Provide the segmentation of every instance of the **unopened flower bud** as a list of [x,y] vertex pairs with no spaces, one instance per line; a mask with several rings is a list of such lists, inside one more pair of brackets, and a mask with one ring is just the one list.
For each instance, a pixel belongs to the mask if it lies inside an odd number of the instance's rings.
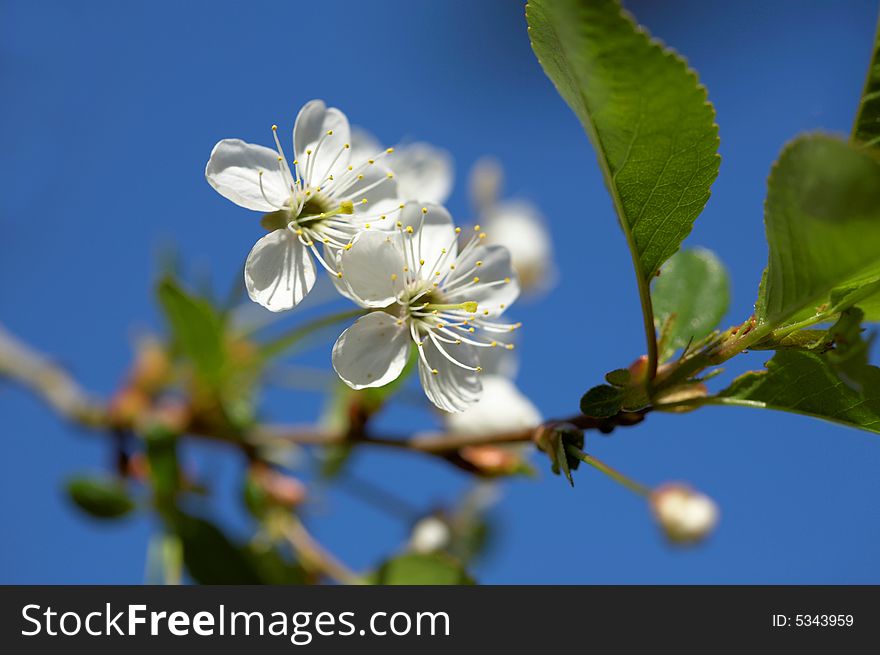
[[658,487],[651,495],[650,502],[654,515],[668,538],[675,543],[686,544],[695,543],[705,538],[717,524],[719,512],[716,503],[710,498],[682,483],[670,483]]
[[[672,405],[702,398],[708,396],[708,389],[703,383],[691,383],[674,387],[655,397],[654,401],[656,405]],[[678,413],[692,411],[698,407],[695,405],[689,406],[684,404],[679,406],[663,410]]]
[[475,467],[481,474],[490,476],[501,475],[507,475],[515,472],[520,468],[521,462],[520,453],[515,449],[489,445],[471,446],[463,448],[459,451],[460,457]]
[[147,394],[137,388],[131,387],[126,387],[117,391],[110,402],[108,410],[112,423],[116,426],[123,427],[129,427],[133,425],[145,411],[147,411],[150,405],[150,399]]
[[156,392],[167,382],[171,372],[171,362],[165,349],[161,343],[155,339],[150,338],[142,341],[138,346],[134,363],[130,376],[130,385],[148,394]]
[[268,501],[275,505],[291,509],[301,504],[306,498],[306,488],[304,484],[295,478],[265,466],[256,466],[252,469],[251,476],[254,483],[260,487]]
[[435,552],[444,548],[449,544],[451,537],[451,533],[449,527],[446,522],[435,516],[429,516],[421,519],[414,525],[410,539],[409,546],[410,550],[420,553],[426,553]]

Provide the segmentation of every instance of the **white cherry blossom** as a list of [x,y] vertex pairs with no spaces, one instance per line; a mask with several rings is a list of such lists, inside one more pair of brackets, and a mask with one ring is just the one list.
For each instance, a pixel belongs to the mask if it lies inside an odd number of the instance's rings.
[[[386,166],[394,172],[398,187],[398,194],[401,199],[417,201],[424,203],[444,204],[451,194],[454,182],[454,169],[453,158],[448,151],[425,142],[416,142],[398,145],[385,161]],[[360,128],[352,128],[352,162],[363,161],[382,149],[378,140],[371,134]]]
[[519,286],[504,247],[484,245],[485,233],[477,229],[472,239],[459,252],[458,245],[460,228],[455,228],[447,211],[438,205],[406,203],[393,233],[366,229],[356,237],[351,247],[341,250],[338,264],[351,298],[363,307],[380,309],[361,318],[341,335],[333,349],[333,366],[342,380],[354,389],[381,386],[399,377],[414,343],[418,350],[420,380],[427,396],[439,408],[449,412],[461,412],[480,398],[480,351],[489,348],[514,346],[503,341],[503,336],[520,326],[496,321],[519,294]]
[[652,493],[650,501],[655,516],[666,535],[672,541],[684,544],[700,541],[708,535],[718,522],[718,507],[712,499],[684,484],[670,483],[661,486]]
[[332,276],[338,276],[335,253],[350,243],[356,234],[374,221],[393,220],[401,208],[393,175],[379,160],[391,153],[393,149],[384,150],[355,164],[351,163],[350,127],[347,118],[339,109],[326,107],[323,101],[313,100],[300,109],[293,131],[293,161],[289,163],[273,124],[274,149],[236,139],[223,139],[214,148],[206,167],[206,179],[220,194],[242,207],[264,213],[262,224],[269,232],[255,243],[246,261],[245,281],[250,299],[275,312],[293,308],[308,294],[316,280],[316,259]]
[[512,261],[524,293],[538,293],[551,286],[556,276],[553,246],[543,215],[535,205],[525,200],[499,200],[503,182],[503,172],[499,164],[493,159],[485,158],[476,163],[471,171],[470,184],[471,194],[478,212],[480,222],[491,236],[490,242],[504,246],[510,251]]

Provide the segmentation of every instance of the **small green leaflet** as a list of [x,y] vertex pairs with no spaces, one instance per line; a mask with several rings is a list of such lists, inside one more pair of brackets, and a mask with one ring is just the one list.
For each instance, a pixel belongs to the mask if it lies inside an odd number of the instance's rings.
[[864,88],[853,129],[851,139],[853,143],[860,147],[869,148],[875,148],[880,147],[880,21],[878,25],[873,48],[873,55],[870,63]]
[[459,562],[451,557],[442,553],[433,553],[427,554],[409,553],[387,560],[369,579],[370,584],[389,585],[473,585],[474,581],[467,573]]
[[195,296],[187,292],[172,277],[167,277],[160,281],[157,290],[158,299],[166,317],[176,345],[193,363],[200,377],[212,385],[218,385],[223,375],[226,359],[223,322],[219,314],[206,299]]
[[797,138],[784,149],[769,178],[765,222],[770,254],[768,266],[756,306],[758,321],[775,326],[806,318],[831,304],[840,311],[875,293],[880,275],[880,161],[841,140],[826,135],[809,135]]
[[709,335],[722,319],[728,308],[730,296],[728,276],[721,262],[711,251],[704,249],[691,249],[678,252],[665,263],[659,276],[654,283],[652,293],[656,327],[661,335],[660,362],[667,360],[678,350]]
[[808,415],[880,434],[880,368],[864,364],[858,373],[861,390],[856,390],[842,377],[825,356],[803,351],[785,350],[779,352],[767,363],[766,370],[749,372],[739,377],[726,389],[709,401],[715,404],[736,405],[774,409]]
[[526,11],[532,47],[546,74],[581,121],[598,154],[599,163],[633,255],[640,285],[646,285],[664,261],[676,252],[708,200],[710,188],[717,175],[720,161],[717,151],[719,142],[714,110],[696,76],[678,55],[656,42],[625,13],[617,0],[529,0]]
[[126,487],[122,481],[105,475],[98,476],[78,476],[68,481],[67,490],[70,497],[79,508],[95,518],[108,519],[119,518],[128,514],[135,508],[135,503],[131,498]]

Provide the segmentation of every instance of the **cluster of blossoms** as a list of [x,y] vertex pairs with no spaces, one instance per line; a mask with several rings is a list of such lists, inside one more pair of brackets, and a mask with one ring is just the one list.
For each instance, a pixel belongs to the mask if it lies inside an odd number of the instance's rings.
[[[245,284],[251,299],[273,312],[292,309],[304,299],[316,282],[318,264],[326,270],[341,294],[369,311],[341,334],[332,351],[333,366],[340,378],[353,389],[383,386],[402,374],[413,348],[417,349],[419,376],[426,395],[440,409],[454,413],[472,409],[483,393],[481,353],[495,349],[511,350],[510,334],[521,325],[498,320],[519,295],[520,285],[508,248],[492,241],[478,224],[464,236],[443,205],[452,187],[452,163],[447,153],[421,143],[399,150],[380,147],[368,134],[354,134],[344,113],[315,99],[302,107],[293,130],[293,160],[289,162],[273,125],[274,149],[230,138],[216,144],[206,168],[206,178],[219,193],[240,206],[263,213],[262,225],[269,232],[255,243],[245,265]],[[538,416],[531,404],[517,415],[520,421]],[[511,396],[506,384],[493,378],[490,385]]]

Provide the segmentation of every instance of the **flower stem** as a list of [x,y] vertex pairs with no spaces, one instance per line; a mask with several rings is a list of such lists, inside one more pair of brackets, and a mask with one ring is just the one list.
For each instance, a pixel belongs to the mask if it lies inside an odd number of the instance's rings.
[[340,322],[366,314],[370,310],[356,309],[325,316],[300,325],[279,337],[264,344],[261,350],[262,356],[267,359],[277,356],[300,341],[313,332],[322,328],[330,326]]
[[568,453],[580,460],[580,461],[593,467],[612,478],[614,480],[636,494],[646,498],[652,493],[650,488],[634,480],[590,455],[571,445],[566,446]]

